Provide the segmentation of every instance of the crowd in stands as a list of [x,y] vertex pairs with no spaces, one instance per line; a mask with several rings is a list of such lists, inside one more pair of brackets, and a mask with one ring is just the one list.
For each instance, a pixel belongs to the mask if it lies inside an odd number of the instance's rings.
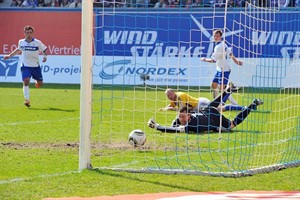
[[[94,6],[97,7],[144,7],[165,8],[169,8],[184,7],[188,8],[207,7],[225,7],[226,3],[226,0],[94,0]],[[11,4],[10,7],[53,7],[76,8],[81,8],[82,0],[11,0]],[[300,7],[300,0],[239,0],[228,0],[227,7],[242,7],[254,5],[262,7],[275,7],[279,6],[284,7]]]
[[12,0],[10,7],[61,7],[76,8],[80,8],[82,0]]

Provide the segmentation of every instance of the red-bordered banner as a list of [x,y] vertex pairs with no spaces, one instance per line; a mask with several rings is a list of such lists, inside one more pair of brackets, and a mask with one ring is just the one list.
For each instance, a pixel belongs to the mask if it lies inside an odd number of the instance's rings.
[[24,32],[23,30],[24,26],[29,25],[33,26],[35,29],[35,37],[41,40],[44,44],[48,46],[48,54],[53,55],[80,55],[81,33],[81,11],[66,11],[61,10],[55,11],[56,10],[51,11],[47,10],[48,11],[5,10],[0,11],[0,54],[7,54],[16,48],[19,39],[24,38]]

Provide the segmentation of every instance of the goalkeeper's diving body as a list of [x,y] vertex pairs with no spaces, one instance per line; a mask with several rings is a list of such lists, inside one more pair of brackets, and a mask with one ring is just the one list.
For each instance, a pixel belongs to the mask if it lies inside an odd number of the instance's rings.
[[228,119],[220,113],[217,109],[221,101],[223,96],[231,93],[231,88],[229,84],[222,94],[216,98],[206,107],[202,110],[197,113],[192,113],[189,108],[185,106],[180,109],[178,117],[176,117],[171,126],[161,126],[154,121],[154,119],[150,119],[148,122],[148,126],[159,131],[164,132],[174,133],[179,132],[188,133],[192,132],[193,133],[198,133],[214,131],[215,132],[220,130],[223,131],[229,131],[238,125],[243,122],[243,121],[249,114],[252,110],[256,110],[258,106],[263,104],[263,101],[259,99],[254,99],[250,105],[242,110],[232,121]]

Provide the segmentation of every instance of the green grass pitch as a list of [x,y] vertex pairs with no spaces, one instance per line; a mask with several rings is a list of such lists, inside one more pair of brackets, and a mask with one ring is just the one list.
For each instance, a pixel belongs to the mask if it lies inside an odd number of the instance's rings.
[[[44,88],[36,89],[31,84],[31,109],[26,108],[23,104],[22,83],[0,83],[1,114],[0,119],[0,153],[1,157],[0,168],[0,199],[40,199],[48,197],[63,197],[78,196],[87,197],[105,195],[148,193],[183,191],[197,191],[202,192],[213,191],[270,190],[299,191],[300,173],[300,167],[286,169],[280,171],[239,178],[229,178],[205,176],[149,174],[119,172],[108,170],[86,170],[78,172],[79,116],[80,96],[79,85],[63,85],[45,84]],[[153,154],[153,145],[159,137],[164,138],[164,142],[178,142],[178,147],[187,148],[181,143],[188,141],[192,152],[195,150],[193,140],[202,140],[202,149],[214,149],[214,146],[209,147],[206,141],[213,141],[218,139],[218,134],[207,134],[203,136],[191,135],[188,139],[182,135],[176,136],[166,136],[146,127],[146,121],[153,116],[163,124],[169,124],[173,117],[173,113],[160,113],[154,109],[166,105],[165,95],[158,96],[156,101],[150,101],[155,93],[150,90],[146,92],[141,87],[135,89],[131,94],[132,89],[114,90],[101,87],[94,91],[94,101],[99,103],[93,109],[93,122],[101,121],[102,125],[93,127],[92,139],[93,143],[92,154],[92,164],[96,167],[102,165],[100,163],[117,165],[118,161],[99,156],[107,152],[98,144],[106,140],[118,141],[118,144],[127,143],[115,151],[121,151],[122,158],[126,158],[127,153],[146,154],[143,158],[150,158]],[[248,130],[254,120],[259,116],[262,122],[251,128],[255,137],[246,138],[248,142],[261,139],[256,135],[264,135],[264,141],[284,141],[283,131],[287,130],[294,134],[288,127],[295,127],[295,121],[281,119],[292,117],[297,107],[293,105],[300,102],[299,95],[291,98],[287,91],[281,97],[288,101],[273,101],[279,93],[269,93],[261,91],[254,92],[268,103],[261,110],[268,113],[258,112],[250,115],[254,115],[232,134],[222,138],[232,142],[235,136],[237,141],[242,142],[242,137],[247,137],[243,130]],[[130,150],[126,138],[132,128],[142,128],[147,134],[147,151]],[[247,160],[253,166],[272,161],[271,150],[277,159],[289,160],[289,152],[285,153],[280,152],[274,148],[263,148],[258,152],[256,161]],[[116,116],[118,108],[128,120],[136,122],[121,126],[123,131],[119,131],[118,126],[112,126],[109,122],[112,116]],[[241,149],[224,156],[231,158],[230,163],[240,166],[244,165],[239,156],[234,159],[232,155],[243,153]],[[299,135],[296,144],[286,143],[291,146],[290,150],[295,152],[293,159],[299,160]],[[115,138],[101,138],[97,131],[109,130],[109,132],[116,133]],[[118,104],[118,98],[122,99],[125,95],[128,99],[133,97],[140,103],[131,104],[122,100],[122,105]],[[252,96],[248,94],[249,98],[239,99],[241,103],[248,104],[251,100]],[[157,161],[164,165],[165,161],[158,151]],[[271,156],[263,160],[258,156],[266,153]],[[275,121],[271,128],[264,127],[264,123],[269,123]],[[164,150],[165,156],[174,152]],[[267,134],[278,130],[280,134]],[[291,108],[282,107],[285,102]],[[185,163],[186,158],[178,156]],[[111,102],[111,95],[116,99]],[[231,118],[232,113],[225,114]],[[286,111],[281,113],[275,109]],[[254,91],[244,91],[249,94]],[[140,112],[130,112],[131,109]],[[300,134],[297,129],[295,134]],[[120,118],[116,122],[124,120]],[[171,164],[177,165],[171,160]],[[232,145],[229,141],[227,145]],[[204,152],[202,157],[206,157]],[[109,116],[104,118],[100,116]]]

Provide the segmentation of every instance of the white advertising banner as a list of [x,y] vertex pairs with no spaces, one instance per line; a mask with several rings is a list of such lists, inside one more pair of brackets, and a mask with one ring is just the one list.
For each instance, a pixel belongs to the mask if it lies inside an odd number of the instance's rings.
[[[48,60],[44,63],[40,63],[45,84],[46,83],[59,83],[76,84],[80,83],[80,75],[81,71],[80,62],[80,56],[48,56]],[[22,77],[20,69],[19,56],[16,56],[8,60],[3,60],[3,56],[0,56],[0,82],[22,82]],[[42,60],[42,55],[39,59]]]
[[[93,57],[93,84],[99,84],[134,85],[143,84],[143,80],[141,79],[141,75],[146,74],[150,77],[145,83],[149,85],[166,85],[195,86],[210,86],[211,82],[216,71],[215,64],[201,62],[199,58],[171,57],[173,58],[163,57],[152,57],[148,58],[136,57],[124,57],[102,56]],[[299,60],[275,59],[266,60],[266,58],[262,59],[250,59],[244,60],[244,66],[237,66],[232,61],[232,71],[230,77],[232,81],[240,86],[265,87],[300,87],[300,83],[299,76],[300,72],[299,67]],[[79,84],[81,71],[81,56],[48,56],[47,62],[41,64],[42,71],[45,83]],[[3,56],[0,56],[0,82],[22,82],[22,78],[20,68],[19,57],[17,56],[8,60],[3,60]]]

